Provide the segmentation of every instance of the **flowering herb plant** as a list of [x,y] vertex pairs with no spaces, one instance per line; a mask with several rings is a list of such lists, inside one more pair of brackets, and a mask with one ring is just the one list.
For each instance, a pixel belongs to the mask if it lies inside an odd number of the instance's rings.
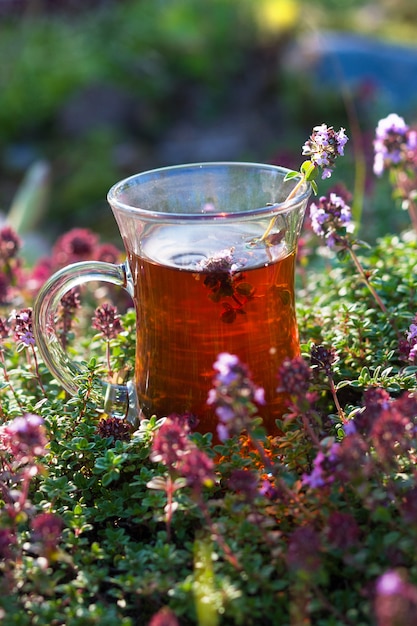
[[[237,354],[213,355],[213,385],[207,401],[217,412],[220,444],[213,446],[211,434],[194,433],[193,415],[172,415],[142,421],[139,429],[99,411],[96,394],[97,378],[123,379],[134,361],[134,315],[116,291],[97,292],[98,302],[82,292],[72,292],[61,303],[60,340],[69,352],[75,349],[84,356],[86,372],[80,378],[78,396],[69,399],[41,362],[33,338],[30,303],[41,282],[58,267],[71,261],[93,258],[119,259],[119,250],[102,244],[94,233],[78,228],[58,240],[50,257],[27,269],[21,257],[19,237],[8,226],[0,228],[0,372],[0,622],[6,626],[58,625],[187,626],[305,626],[408,626],[414,623],[417,607],[417,484],[415,468],[417,456],[417,316],[416,289],[417,241],[415,232],[385,236],[372,247],[356,242],[349,205],[334,191],[311,203],[311,235],[327,245],[328,272],[318,272],[312,264],[297,303],[302,355],[284,362],[277,373],[277,390],[288,395],[287,411],[278,422],[279,437],[268,436],[256,411],[265,398]],[[303,167],[306,178],[321,167],[327,176],[346,141],[345,135],[319,126],[304,149],[312,165]],[[385,154],[384,167],[406,172],[411,189],[415,182],[410,165],[414,146],[408,138],[406,163]],[[379,129],[375,149],[381,148]]]
[[[336,163],[337,158],[344,155],[344,148],[348,140],[344,127],[336,132],[333,127],[329,127],[325,124],[313,127],[313,131],[310,137],[303,146],[302,155],[311,157],[302,163],[299,172],[291,171],[286,175],[285,180],[298,179],[296,184],[286,198],[287,201],[294,197],[301,186],[306,182],[310,183],[314,192],[317,193],[318,189],[316,179],[320,172],[322,179],[330,178]],[[273,218],[262,236],[260,240],[268,244],[271,231],[275,222],[275,218]]]

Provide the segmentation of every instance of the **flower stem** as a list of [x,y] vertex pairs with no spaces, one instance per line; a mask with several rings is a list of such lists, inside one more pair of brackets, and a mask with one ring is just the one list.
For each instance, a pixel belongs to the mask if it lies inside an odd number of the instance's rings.
[[[293,198],[301,186],[305,181],[305,175],[301,175],[300,179],[291,191],[287,197],[285,201],[286,202],[287,202]],[[259,240],[261,242],[265,241],[265,240],[269,235],[274,225],[276,220],[276,216],[275,216],[273,217],[272,217],[269,223],[267,228],[262,236]]]
[[370,292],[378,305],[385,314],[388,315],[388,312],[385,306],[380,297],[370,282],[357,256],[350,245],[347,245],[347,248],[355,265],[355,266]]
[[34,363],[35,367],[36,378],[37,378],[40,388],[44,396],[47,397],[47,394],[45,389],[42,383],[41,376],[39,370],[39,365],[34,346],[31,346],[31,349]]
[[205,521],[211,533],[213,540],[219,545],[222,550],[227,561],[238,571],[242,571],[242,567],[237,558],[233,553],[231,549],[224,539],[222,535],[218,532],[217,528],[212,519],[206,503],[202,497],[200,493],[198,493],[197,496],[198,505]]
[[3,369],[3,374],[5,382],[7,383],[20,409],[22,409],[23,406],[20,401],[17,393],[13,386],[8,373],[7,368],[6,362],[4,354],[2,347],[0,347],[0,363]]
[[346,421],[346,417],[344,412],[339,402],[334,381],[332,376],[328,376],[329,384],[331,393],[340,419],[344,424]]

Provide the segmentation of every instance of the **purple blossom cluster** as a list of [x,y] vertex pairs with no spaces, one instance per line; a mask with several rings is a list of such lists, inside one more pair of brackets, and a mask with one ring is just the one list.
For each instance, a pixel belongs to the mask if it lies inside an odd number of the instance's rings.
[[188,416],[173,414],[168,416],[154,437],[150,457],[152,461],[161,463],[167,467],[169,471],[186,479],[188,485],[198,491],[205,485],[211,485],[214,481],[214,462],[204,451],[200,450],[189,437],[191,431]]
[[5,355],[7,342],[13,338],[16,343],[18,351],[26,349],[28,353],[28,361],[34,368],[37,380],[40,388],[45,396],[45,392],[39,372],[38,361],[35,345],[35,340],[32,323],[32,307],[27,307],[20,310],[13,310],[8,319],[0,318],[0,362],[3,368],[3,376],[9,388],[12,392],[19,407],[22,408],[17,392],[14,388],[10,377],[7,370]]
[[400,345],[400,350],[408,361],[413,364],[417,364],[417,315],[413,321],[410,325],[405,338]]
[[0,305],[10,304],[17,293],[17,290],[22,281],[22,266],[19,254],[22,244],[20,237],[17,234],[10,226],[7,225],[0,228]]
[[374,172],[377,176],[381,176],[385,170],[399,166],[406,166],[415,163],[417,146],[417,132],[406,124],[403,118],[393,112],[386,117],[380,120],[377,125],[374,143]]
[[321,488],[329,485],[334,482],[336,474],[337,465],[339,460],[338,453],[341,445],[337,443],[333,443],[327,451],[320,450],[317,454],[313,462],[311,474],[303,474],[303,484],[312,488]]
[[395,113],[392,113],[385,118],[380,120],[377,126],[374,141],[374,173],[379,177],[387,170],[394,194],[395,199],[400,199],[402,208],[408,211],[414,229],[417,233],[417,129],[407,125],[403,118]]
[[29,269],[23,267],[22,260],[19,255],[22,247],[22,240],[11,226],[7,225],[0,228],[0,304],[11,304],[18,294],[27,291],[35,295],[39,289],[52,273],[65,266],[79,261],[96,260],[114,263],[119,263],[121,253],[116,246],[106,243],[101,243],[98,236],[89,229],[75,228],[69,231],[58,238],[49,256],[39,259],[33,268]]
[[310,157],[310,160],[314,167],[322,169],[322,179],[330,178],[337,158],[344,155],[344,148],[349,138],[345,135],[345,129],[343,128],[336,132],[332,126],[328,127],[325,123],[314,127],[311,136],[305,143],[302,150],[302,154]]
[[2,494],[3,506],[2,528],[0,528],[0,558],[4,560],[8,559],[15,561],[20,559],[19,552],[22,548],[18,541],[18,526],[31,514],[30,523],[31,534],[26,537],[31,539],[30,546],[46,559],[46,564],[53,558],[58,546],[63,526],[63,521],[61,517],[51,512],[43,512],[36,514],[35,509],[29,501],[30,493],[30,484],[33,478],[42,471],[43,467],[39,465],[38,458],[46,453],[46,448],[48,441],[44,421],[40,416],[30,413],[26,413],[0,425],[0,489]]
[[118,263],[120,259],[121,254],[118,248],[111,244],[105,243],[101,243],[98,236],[89,229],[81,228],[74,228],[60,236],[56,241],[50,256],[41,258],[30,272],[25,278],[26,283],[31,291],[36,292],[53,273],[64,266],[81,261],[95,260],[113,263]]
[[417,586],[409,582],[405,577],[403,572],[394,569],[390,569],[380,576],[376,583],[375,592],[375,615],[377,622],[377,626],[383,626],[410,625],[415,622],[417,611]]
[[24,347],[33,347],[35,344],[35,338],[33,333],[32,316],[32,308],[25,308],[19,311],[14,311],[11,318],[12,320],[12,326],[14,331],[15,339],[18,343],[20,345]]
[[414,423],[417,412],[417,399],[415,395],[406,393],[393,400],[385,390],[377,388],[371,388],[364,393],[364,406],[345,426],[346,435],[341,442],[329,442],[326,449],[320,449],[313,462],[311,474],[304,474],[303,484],[312,488],[321,488],[329,485],[337,478],[341,481],[366,481],[371,471],[380,471],[380,465],[385,469],[396,466],[400,461],[401,454],[407,455],[409,451],[417,448],[416,429]]
[[208,272],[212,273],[223,272],[231,274],[235,272],[240,268],[234,257],[234,248],[229,248],[227,249],[221,250],[215,253],[211,256],[203,259],[198,262],[195,269],[199,272]]
[[331,192],[328,197],[324,196],[320,197],[318,203],[311,203],[310,208],[310,212],[311,226],[316,235],[325,239],[327,245],[331,248],[346,242],[348,234],[354,232],[354,224],[352,218],[351,208],[346,203],[341,196]]
[[31,521],[31,527],[33,535],[33,540],[41,544],[43,552],[49,553],[56,550],[61,534],[63,527],[63,521],[61,517],[55,514],[48,512],[37,514]]
[[45,447],[47,443],[46,433],[43,419],[37,415],[28,413],[3,424],[0,428],[0,450],[9,451],[19,462],[26,461],[36,456],[45,454]]
[[77,310],[81,307],[79,288],[74,288],[69,291],[61,298],[58,318],[56,322],[57,332],[64,350],[66,348],[68,337],[73,325],[75,314]]
[[278,376],[279,385],[276,391],[286,393],[292,396],[305,396],[309,389],[311,382],[311,370],[306,361],[301,356],[297,356],[292,359],[285,359],[279,369]]
[[54,270],[72,263],[94,259],[108,262],[117,263],[120,256],[120,252],[116,247],[111,244],[101,244],[97,234],[88,229],[82,228],[74,228],[58,238],[52,250],[52,263]]
[[214,364],[214,368],[217,372],[214,378],[214,387],[210,390],[207,403],[215,406],[215,412],[219,419],[217,430],[220,440],[224,441],[234,435],[238,435],[244,430],[251,430],[252,420],[257,411],[256,405],[265,403],[263,388],[257,386],[252,382],[248,368],[242,364],[237,356],[226,352],[220,354]]
[[120,315],[118,315],[116,307],[108,303],[105,303],[96,308],[92,323],[93,328],[97,329],[103,337],[108,341],[117,337],[122,332],[123,328],[120,319]]

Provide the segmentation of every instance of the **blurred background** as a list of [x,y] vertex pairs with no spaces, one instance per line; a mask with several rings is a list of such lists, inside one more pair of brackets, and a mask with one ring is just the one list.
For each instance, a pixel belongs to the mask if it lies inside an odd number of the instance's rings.
[[0,219],[8,219],[23,237],[37,232],[29,251],[36,257],[62,233],[73,227],[93,228],[109,241],[121,243],[106,198],[107,189],[121,178],[143,170],[180,163],[215,160],[263,161],[298,169],[302,161],[301,148],[315,124],[343,126],[351,139],[332,183],[342,183],[361,205],[362,221],[368,240],[408,224],[408,215],[393,208],[387,181],[375,181],[372,171],[374,129],[379,119],[395,111],[412,124],[417,116],[417,2],[411,0],[195,0],[0,0]]

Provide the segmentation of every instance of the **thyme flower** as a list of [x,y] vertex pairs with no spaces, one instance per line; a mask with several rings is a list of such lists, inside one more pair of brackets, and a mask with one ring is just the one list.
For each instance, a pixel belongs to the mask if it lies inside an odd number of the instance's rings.
[[27,413],[22,416],[14,419],[4,425],[2,429],[3,443],[17,458],[37,456],[44,454],[47,441],[44,424],[44,420],[39,416],[31,413]]
[[116,307],[105,302],[104,304],[96,308],[92,324],[93,328],[97,329],[106,340],[114,339],[122,332],[123,328],[120,321],[120,316],[118,315]]
[[257,387],[252,381],[247,367],[241,363],[237,356],[227,353],[220,353],[214,365],[214,369],[218,371],[214,378],[214,387],[210,390],[207,403],[215,405],[215,410],[219,420],[217,430],[220,440],[224,441],[234,435],[238,435],[244,430],[250,430],[252,419],[257,410],[256,404],[265,404],[263,388]]
[[337,158],[344,155],[344,148],[348,140],[344,127],[336,132],[333,127],[329,127],[325,124],[313,127],[313,132],[309,139],[305,143],[302,150],[302,154],[309,156],[314,168],[322,168],[322,179],[329,178],[332,174],[335,164]]
[[345,202],[343,198],[334,193],[330,193],[329,197],[324,196],[320,197],[318,203],[311,203],[310,209],[311,226],[316,235],[325,239],[329,248],[333,248],[338,244],[345,242],[348,234],[354,232],[354,224],[352,220],[351,208]]
[[[311,158],[303,162],[300,168],[300,172],[292,171],[287,174],[284,180],[289,180],[297,177],[299,180],[287,197],[287,201],[295,197],[298,190],[305,182],[309,181],[315,194],[317,191],[317,185],[315,181],[320,169],[322,170],[322,180],[330,177],[335,166],[337,158],[344,155],[344,148],[348,140],[344,127],[336,132],[332,126],[328,127],[325,123],[314,127],[311,136],[304,144],[302,148],[302,154]],[[269,236],[275,222],[275,216],[270,222],[260,241],[269,242]]]
[[377,176],[381,176],[385,170],[393,166],[404,165],[413,160],[412,155],[413,151],[417,149],[417,132],[409,128],[403,118],[394,113],[392,113],[379,121],[376,130],[374,144],[374,172]]
[[32,309],[28,307],[14,313],[13,320],[13,327],[16,341],[18,341],[21,346],[25,347],[34,346],[35,344],[35,338],[33,333],[32,320]]

